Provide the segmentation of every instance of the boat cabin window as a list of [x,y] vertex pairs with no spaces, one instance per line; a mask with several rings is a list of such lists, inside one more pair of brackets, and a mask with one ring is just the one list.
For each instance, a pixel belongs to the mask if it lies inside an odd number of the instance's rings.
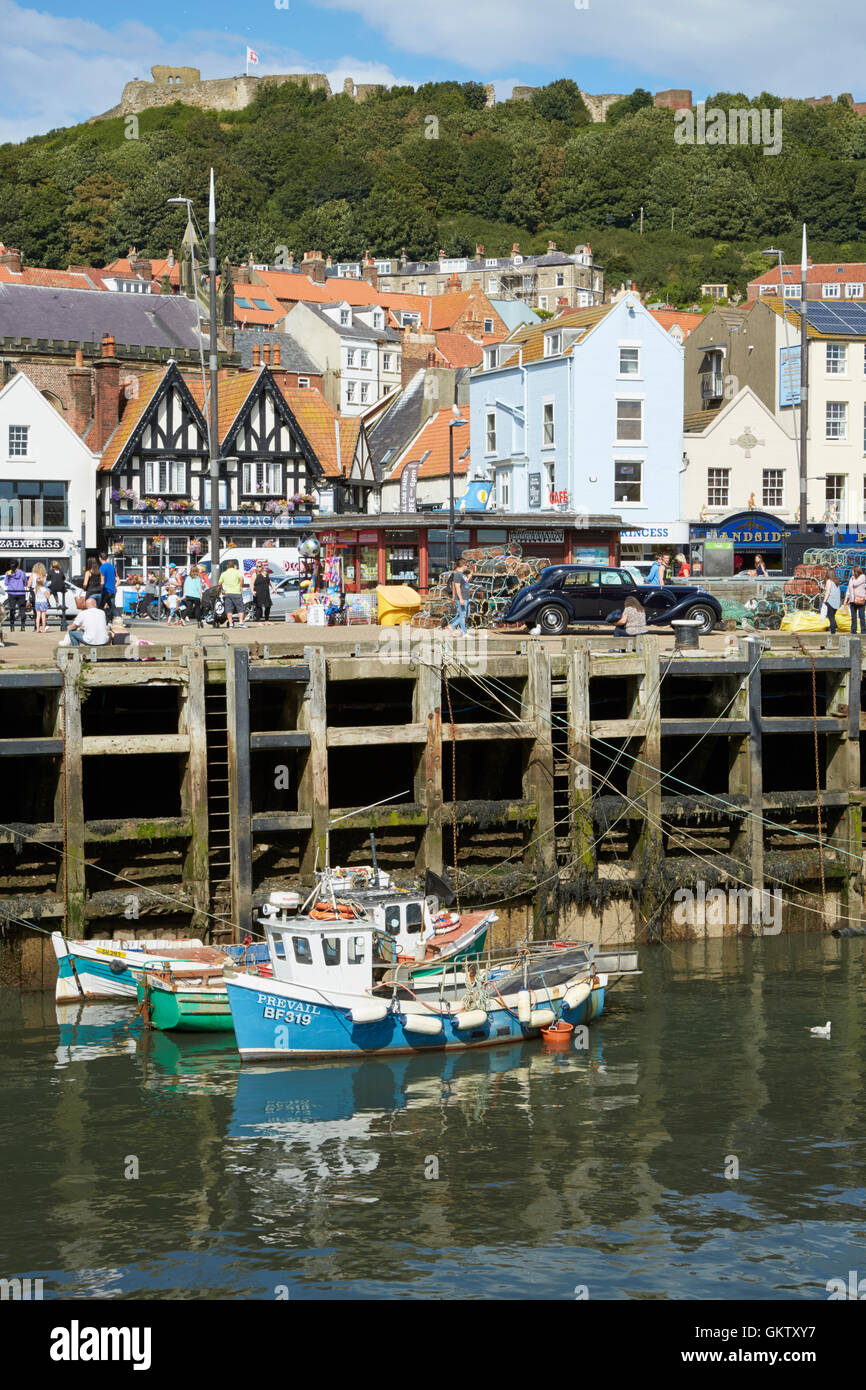
[[386,905],[385,910],[385,930],[394,935],[399,932],[401,924],[401,913],[400,904],[395,903]]
[[339,937],[322,937],[322,945],[324,961],[327,966],[332,966],[339,965],[341,954]]
[[312,964],[312,954],[309,941],[306,937],[292,937],[295,959],[297,963],[306,964]]
[[421,929],[423,916],[422,907],[420,903],[409,903],[406,907],[406,928],[409,933],[418,933]]
[[362,935],[348,938],[347,947],[347,962],[350,964],[363,964],[365,956],[365,939]]
[[273,947],[275,957],[281,960],[285,960],[286,956],[286,946],[283,937],[279,936],[273,936]]

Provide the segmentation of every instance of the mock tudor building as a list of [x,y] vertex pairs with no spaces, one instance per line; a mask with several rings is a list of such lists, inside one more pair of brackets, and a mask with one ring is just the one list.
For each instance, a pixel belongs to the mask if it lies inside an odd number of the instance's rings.
[[[282,390],[267,365],[256,372],[227,376],[219,382],[218,426],[222,459],[219,506],[223,543],[241,546],[254,540],[278,546],[293,546],[309,531],[313,513],[323,499],[327,512],[359,507],[373,490],[375,482],[361,422],[347,422],[343,432],[320,392],[312,388]],[[210,501],[208,431],[202,378],[182,375],[175,363],[142,379],[102,455],[99,471],[102,535],[119,560],[123,574],[157,567],[164,556],[170,564],[183,564],[209,547]]]

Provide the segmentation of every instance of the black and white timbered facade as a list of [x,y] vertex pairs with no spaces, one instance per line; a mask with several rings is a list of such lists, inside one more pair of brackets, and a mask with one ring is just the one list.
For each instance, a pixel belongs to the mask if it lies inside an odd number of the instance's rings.
[[[122,576],[158,567],[161,560],[183,566],[202,549],[209,550],[210,498],[208,435],[204,396],[200,381],[186,379],[173,363],[157,377],[143,378],[104,452],[100,468],[100,515],[103,543],[116,554]],[[343,501],[343,479],[327,478],[314,448],[266,366],[254,376],[245,373],[219,382],[220,451],[222,459],[219,505],[222,543],[249,546],[263,541],[292,547],[309,530],[320,487],[326,483]]]

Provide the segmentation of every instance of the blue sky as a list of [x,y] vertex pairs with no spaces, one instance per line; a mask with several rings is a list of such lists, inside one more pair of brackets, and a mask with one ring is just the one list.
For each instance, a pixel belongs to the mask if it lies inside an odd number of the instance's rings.
[[248,0],[244,6],[222,0],[153,0],[142,8],[107,6],[94,0],[46,0],[40,5],[0,0],[5,79],[0,87],[0,140],[15,140],[100,113],[117,103],[125,80],[149,77],[151,63],[166,62],[199,66],[205,78],[242,73],[247,43],[260,54],[259,72],[325,71],[334,88],[348,75],[365,82],[418,82],[448,78],[496,81],[498,97],[507,96],[513,82],[537,85],[567,75],[592,94],[689,86],[697,99],[717,89],[799,96],[852,91],[856,99],[866,99],[862,60],[866,31],[866,7],[851,0],[760,0],[530,0],[434,0],[289,0],[285,10],[274,0]]

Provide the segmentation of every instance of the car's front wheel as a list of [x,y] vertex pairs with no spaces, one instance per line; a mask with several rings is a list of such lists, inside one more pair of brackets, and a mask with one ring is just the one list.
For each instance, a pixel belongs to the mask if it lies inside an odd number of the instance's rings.
[[561,607],[552,604],[543,606],[536,615],[536,624],[544,635],[559,635],[565,632],[568,626],[568,620],[567,615]]
[[717,620],[714,612],[708,605],[697,604],[688,609],[684,616],[688,621],[700,621],[701,625],[699,631],[701,635],[706,635],[714,629]]

